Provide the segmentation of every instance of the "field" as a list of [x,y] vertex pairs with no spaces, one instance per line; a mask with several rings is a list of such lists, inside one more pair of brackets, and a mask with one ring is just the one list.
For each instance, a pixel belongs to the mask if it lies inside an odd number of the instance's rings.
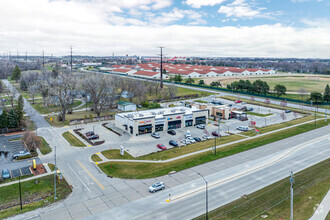
[[[325,88],[327,84],[330,84],[330,77],[303,76],[291,76],[283,77],[274,76],[272,77],[245,77],[233,78],[229,77],[227,78],[223,77],[219,78],[218,77],[214,78],[204,78],[205,83],[209,85],[212,81],[216,81],[220,79],[222,86],[226,88],[226,85],[232,83],[233,81],[237,81],[241,79],[245,80],[249,79],[252,82],[256,80],[260,79],[267,82],[271,89],[272,90],[276,84],[281,84],[286,86],[287,87],[287,91],[294,92],[298,92],[299,88],[304,87],[307,91],[308,92],[312,92],[314,91],[323,93]],[[197,82],[200,80],[199,78]]]

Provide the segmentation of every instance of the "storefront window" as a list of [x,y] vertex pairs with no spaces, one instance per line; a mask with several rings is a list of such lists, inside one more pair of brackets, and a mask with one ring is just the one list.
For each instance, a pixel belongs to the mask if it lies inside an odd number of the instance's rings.
[[181,120],[178,120],[174,121],[168,122],[168,128],[169,130],[174,129],[182,128],[181,127]]
[[195,121],[196,119],[196,125],[202,124],[206,124],[206,117],[204,116],[202,117],[196,117]]
[[164,124],[159,124],[155,126],[155,131],[163,131],[164,129]]
[[185,123],[185,127],[188,127],[193,126],[193,120],[186,120]]
[[139,135],[143,134],[152,133],[152,125],[150,124],[148,125],[143,125],[138,127],[138,131]]

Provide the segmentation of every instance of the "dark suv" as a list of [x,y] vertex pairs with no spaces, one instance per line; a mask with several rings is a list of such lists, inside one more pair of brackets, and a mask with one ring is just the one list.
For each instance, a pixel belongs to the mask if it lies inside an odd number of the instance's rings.
[[176,135],[176,132],[173,130],[168,130],[167,133],[172,135]]

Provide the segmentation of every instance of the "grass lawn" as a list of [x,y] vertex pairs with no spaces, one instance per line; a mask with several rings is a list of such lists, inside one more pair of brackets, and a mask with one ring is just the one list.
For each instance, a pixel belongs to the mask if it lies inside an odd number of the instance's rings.
[[[18,184],[15,184],[3,187],[0,187],[0,219],[30,211],[41,207],[46,206],[54,202],[54,178],[53,174],[48,176],[21,183],[22,196],[23,204],[23,211],[20,210],[19,201],[19,195]],[[61,200],[67,197],[72,191],[67,183],[64,179],[57,183],[57,201]]]
[[[11,182],[18,180],[19,180],[19,177],[17,177],[13,178],[7,179],[0,181],[0,184]],[[33,174],[28,175],[21,176],[20,180],[21,178],[21,180],[24,179],[28,178],[33,176]]]
[[49,167],[51,171],[54,171],[55,167],[55,165],[51,163],[48,163],[48,167]]
[[266,117],[272,115],[272,113],[265,114],[261,114],[254,112],[245,112],[249,115],[252,115],[262,117]]
[[[42,100],[36,100],[34,105],[30,100],[30,104],[41,114],[50,114],[54,112],[60,112],[61,108],[60,106],[50,106],[47,108],[46,106],[44,109],[43,105]],[[82,102],[79,100],[74,100],[74,103],[70,105],[69,105],[68,109],[73,108],[80,105]]]
[[95,162],[99,162],[103,160],[96,154],[93,154],[91,157],[91,159]]
[[181,96],[193,94],[198,94],[200,98],[201,97],[208,96],[214,94],[214,93],[202,91],[186,88],[178,87],[177,88],[178,91],[177,96]]
[[[267,219],[273,220],[282,219],[290,219],[290,186],[289,177],[286,178],[271,185],[246,196],[246,198],[241,198],[221,207],[209,212],[209,219],[262,219],[261,215],[268,215]],[[294,219],[308,219],[314,214],[314,209],[322,200],[329,190],[330,180],[330,158],[324,161],[295,174],[294,193],[294,211],[293,213]],[[205,214],[195,219],[200,220],[205,219]]]
[[12,139],[8,140],[8,142],[20,141],[22,138],[23,137],[19,137]]
[[[74,112],[71,114],[66,114],[66,118],[64,122],[62,122],[58,121],[58,116],[56,115],[49,115],[44,117],[48,123],[49,123],[53,126],[58,127],[65,126],[70,124],[70,120],[79,119],[84,119],[85,117],[89,118],[91,114],[94,117],[98,116],[96,114],[91,112],[92,111],[80,111],[78,112]],[[111,115],[116,113],[102,112],[101,115],[102,116]],[[54,119],[51,122],[50,118]]]
[[209,103],[206,101],[200,100],[196,100],[193,102],[204,103]]
[[111,162],[99,164],[99,166],[103,172],[110,176],[121,178],[132,179],[138,179],[151,178],[160,176],[165,175],[172,171],[179,171],[221,158],[236,154],[244,151],[258,147],[293,136],[299,134],[327,125],[329,123],[322,120],[317,122],[317,126],[314,126],[314,123],[310,123],[302,125],[282,131],[260,137],[244,142],[234,144],[223,147],[217,149],[217,154],[215,155],[210,152],[206,152],[195,155],[170,162],[157,164],[151,163],[118,162]]
[[51,152],[52,150],[48,143],[45,141],[43,137],[39,136],[39,138],[41,138],[43,144],[42,145],[39,149],[43,155],[45,155]]
[[86,145],[76,137],[68,131],[66,133],[65,131],[62,135],[70,144],[71,145],[77,147],[85,147]]
[[111,149],[113,150],[108,150],[100,152],[104,155],[102,156],[104,156],[109,159],[136,159],[128,153],[126,152],[125,151],[123,156],[122,154],[121,156],[120,151],[119,149]]

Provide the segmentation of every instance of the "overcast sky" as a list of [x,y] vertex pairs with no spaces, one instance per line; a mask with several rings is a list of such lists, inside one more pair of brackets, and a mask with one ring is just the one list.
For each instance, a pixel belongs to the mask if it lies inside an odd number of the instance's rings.
[[325,58],[330,58],[330,0],[325,0],[0,0],[0,55],[10,52],[15,56],[17,49],[22,56],[26,51],[31,55],[40,55],[44,49],[46,55],[68,55],[71,44],[75,54],[109,56],[114,52],[117,55],[148,55],[153,56],[159,53],[158,46],[165,46],[164,52],[169,56],[270,57]]

